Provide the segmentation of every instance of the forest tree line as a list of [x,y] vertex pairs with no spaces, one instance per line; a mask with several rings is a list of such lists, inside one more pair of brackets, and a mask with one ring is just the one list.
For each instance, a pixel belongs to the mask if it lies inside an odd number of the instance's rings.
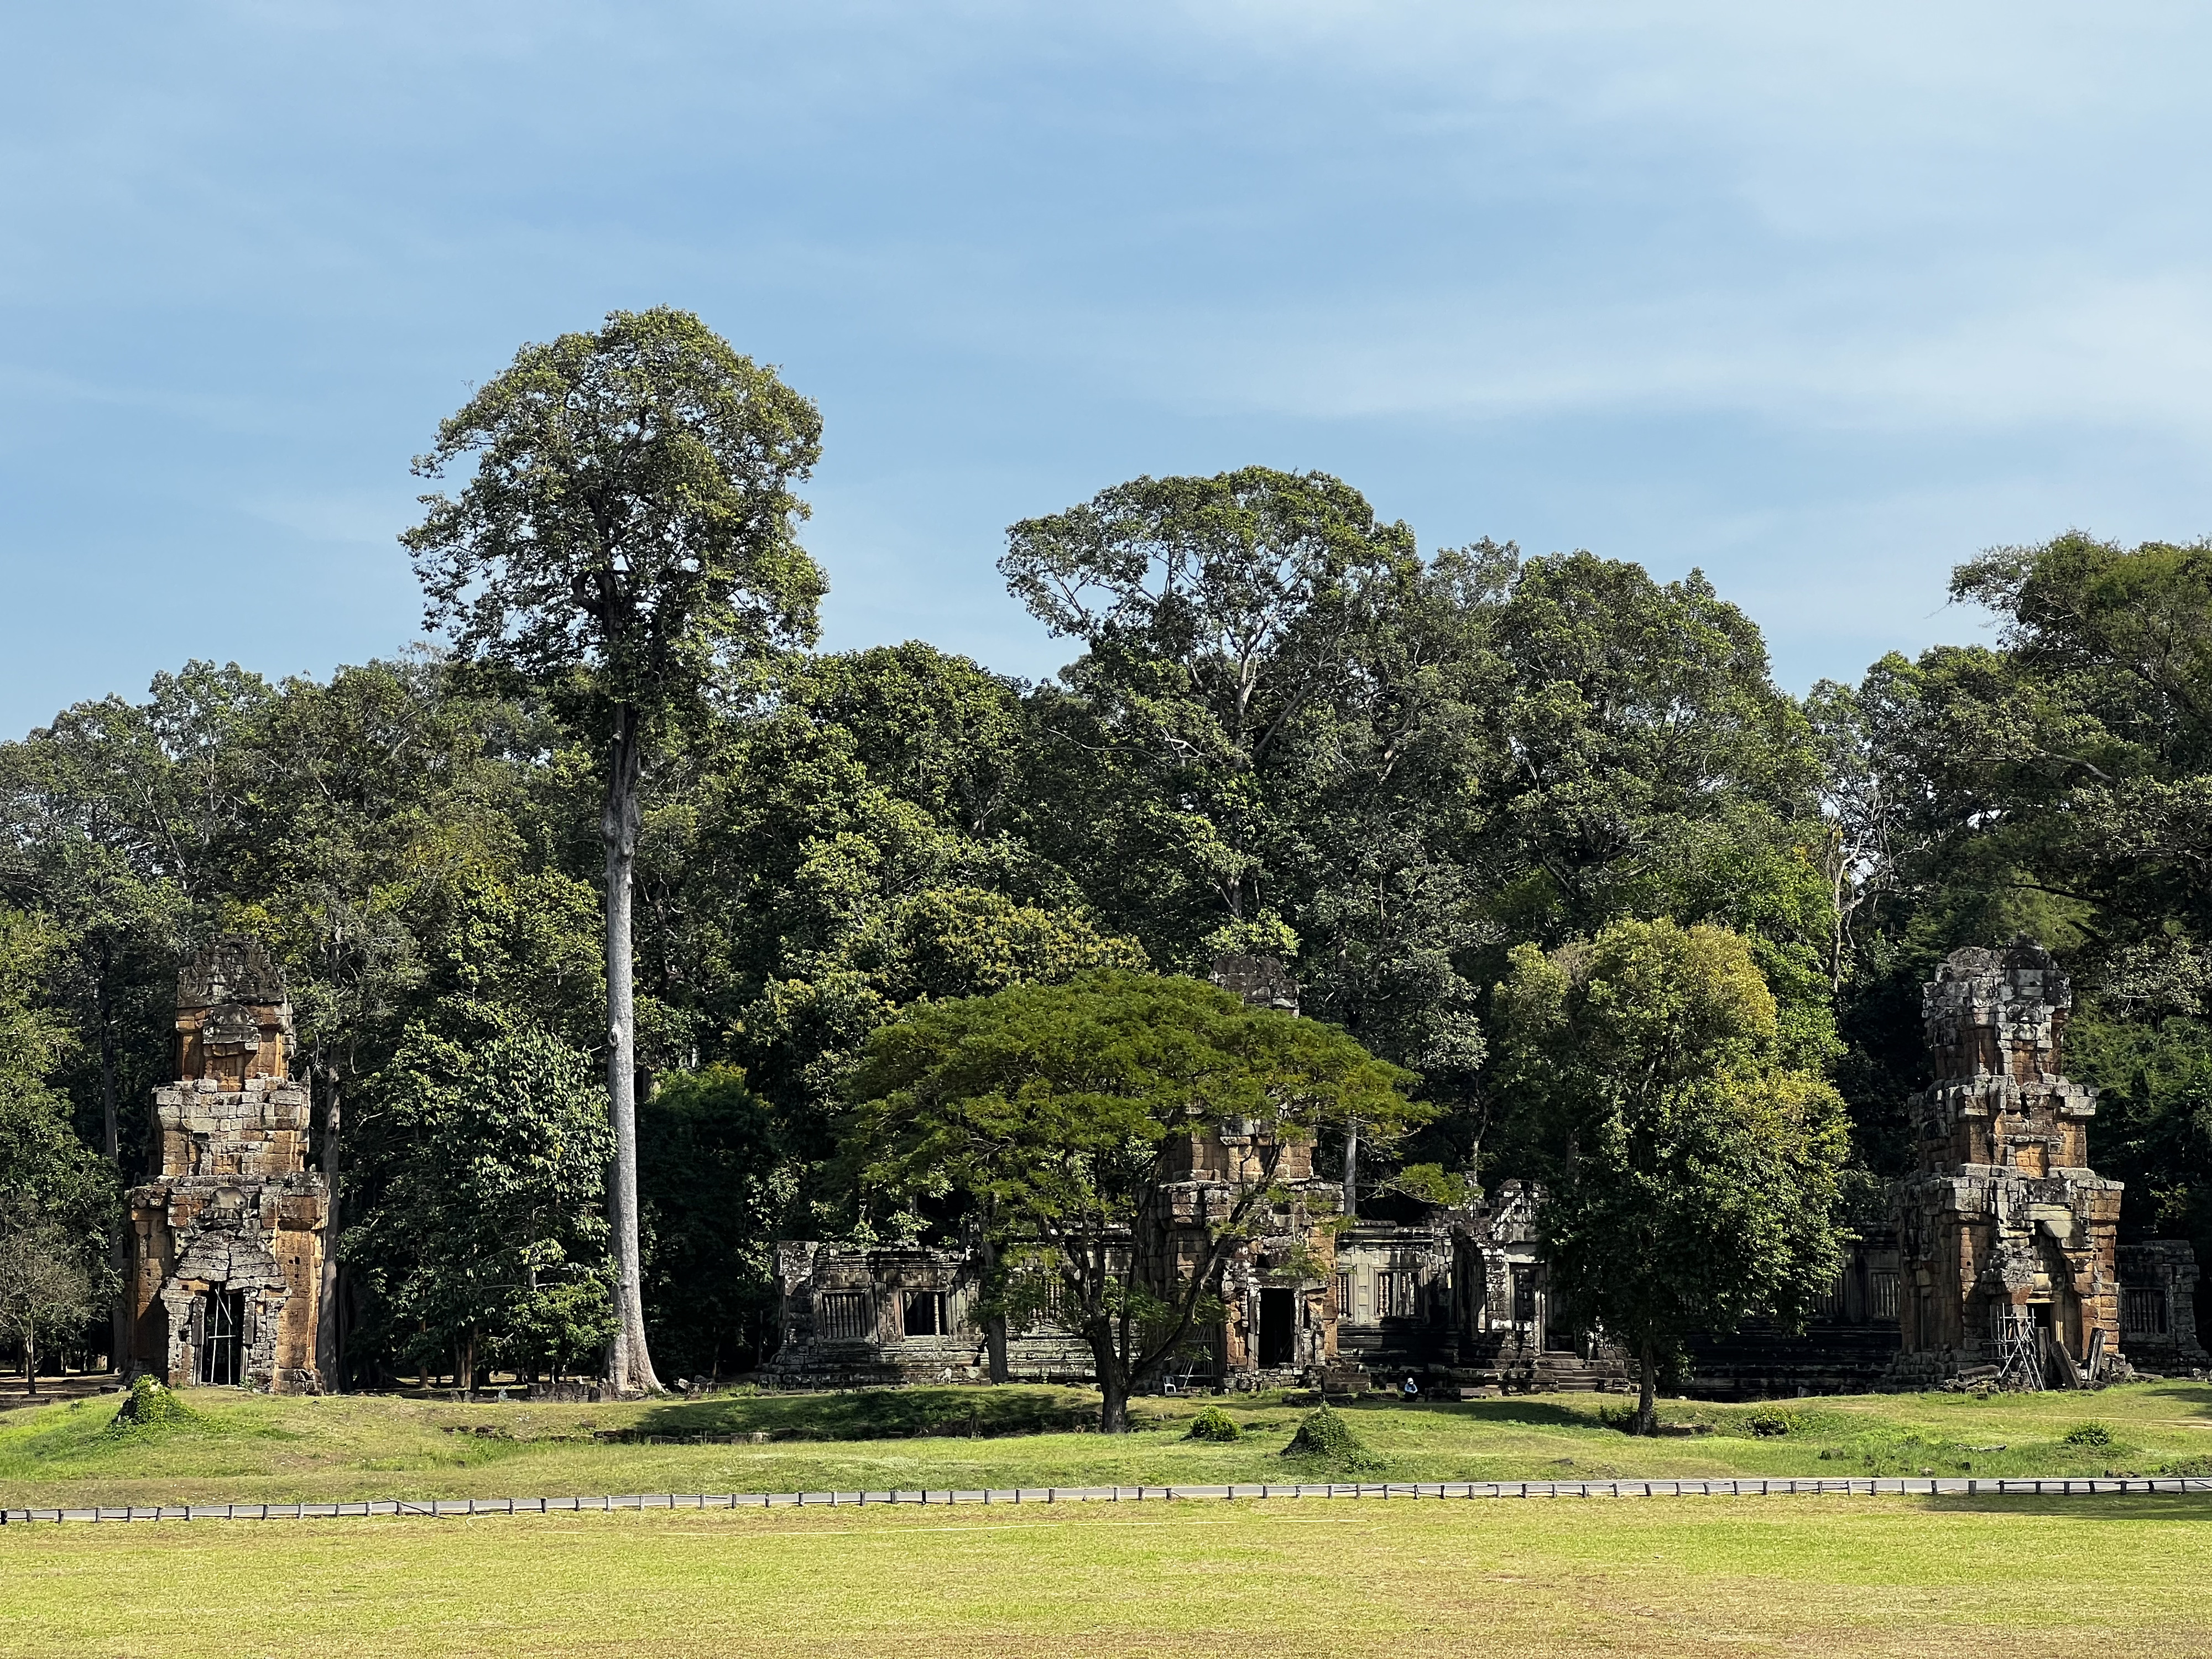
[[[645,1326],[665,1375],[729,1374],[773,1344],[775,1240],[917,1241],[945,1219],[866,1190],[848,1148],[851,1078],[870,1035],[923,1006],[1109,969],[1201,975],[1224,953],[1273,953],[1291,968],[1304,1008],[1413,1076],[1426,1122],[1361,1170],[1373,1209],[1546,1172],[1547,1139],[1497,1041],[1518,946],[1554,952],[1627,917],[1726,927],[1749,945],[1790,1065],[1832,1079],[1849,1110],[1851,1214],[1878,1227],[1881,1182],[1907,1166],[1906,1099],[1925,1080],[1917,992],[1948,950],[2032,935],[2075,976],[2068,1073],[2104,1090],[2092,1146],[2100,1170],[2128,1182],[2126,1228],[2212,1243],[2212,544],[2118,546],[2078,533],[1960,565],[1952,594],[1996,617],[1990,641],[1897,656],[1798,698],[1775,684],[1757,624],[1698,575],[1661,583],[1632,562],[1483,543],[1428,553],[1341,480],[1255,468],[1210,478],[1139,479],[1010,531],[1001,566],[1012,592],[1068,647],[1068,667],[1033,684],[921,643],[826,654],[788,636],[704,659],[693,695],[650,705],[639,738],[633,888],[638,1215]],[[477,651],[428,647],[313,680],[192,661],[0,746],[0,1202],[16,1226],[60,1226],[112,1263],[122,1188],[148,1175],[148,1097],[170,1075],[177,964],[210,931],[252,933],[283,963],[318,1114],[343,1107],[343,1373],[360,1386],[424,1370],[592,1369],[611,1333],[605,932],[608,702],[586,680]]]

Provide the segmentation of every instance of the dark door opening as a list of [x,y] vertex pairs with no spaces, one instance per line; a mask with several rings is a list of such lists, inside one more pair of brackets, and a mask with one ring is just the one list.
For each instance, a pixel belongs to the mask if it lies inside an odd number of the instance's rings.
[[945,1292],[915,1291],[907,1293],[904,1310],[903,1334],[909,1337],[948,1334]]
[[1296,1295],[1290,1289],[1263,1289],[1261,1293],[1261,1323],[1258,1361],[1262,1369],[1285,1366],[1294,1364],[1295,1350]]
[[210,1386],[237,1386],[241,1382],[245,1319],[244,1294],[218,1288],[209,1291],[203,1298],[198,1382]]
[[1517,1327],[1529,1327],[1534,1323],[1536,1314],[1536,1285],[1534,1267],[1526,1264],[1513,1264],[1510,1270],[1511,1304],[1511,1322]]
[[1570,1352],[1577,1350],[1577,1329],[1571,1309],[1557,1291],[1547,1286],[1544,1311],[1543,1350],[1553,1352]]

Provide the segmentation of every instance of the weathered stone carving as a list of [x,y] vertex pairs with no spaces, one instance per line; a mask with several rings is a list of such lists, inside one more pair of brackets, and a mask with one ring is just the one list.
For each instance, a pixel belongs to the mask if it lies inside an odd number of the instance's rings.
[[1954,951],[1923,992],[1923,1022],[1937,1079],[1915,1102],[1918,1173],[1898,1186],[1895,1200],[1903,1292],[1899,1310],[1903,1347],[1892,1379],[1922,1387],[1987,1365],[2030,1384],[2079,1378],[2102,1331],[2104,1352],[2118,1356],[2121,1331],[2116,1243],[2122,1184],[2099,1177],[2088,1165],[2086,1124],[2095,1110],[2096,1091],[2062,1075],[2062,1039],[2072,999],[2067,977],[2044,950],[2023,941],[2003,951],[1970,948]]
[[282,975],[260,944],[243,935],[220,935],[203,948],[180,973],[177,1019],[179,1082],[154,1093],[161,1174],[130,1193],[134,1253],[130,1289],[134,1322],[131,1370],[158,1375],[173,1388],[209,1382],[305,1393],[317,1387],[314,1350],[326,1188],[320,1175],[307,1170],[310,1107],[307,1087],[288,1079],[292,1015]]
[[[968,1251],[917,1249],[863,1249],[807,1241],[781,1243],[776,1253],[783,1340],[768,1374],[775,1380],[845,1385],[988,1381],[988,1357],[977,1302],[982,1289],[981,1265]],[[1082,1382],[1092,1377],[1092,1357],[1080,1338],[1046,1316],[1008,1330],[1009,1376],[1018,1382]]]

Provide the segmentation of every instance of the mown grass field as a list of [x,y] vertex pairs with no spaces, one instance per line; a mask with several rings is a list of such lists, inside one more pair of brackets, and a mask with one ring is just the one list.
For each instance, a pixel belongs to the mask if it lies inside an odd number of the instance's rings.
[[[2212,1499],[1767,1499],[1154,1504],[1000,1510],[655,1513],[428,1520],[10,1527],[0,1531],[0,1655],[74,1656],[600,1654],[610,1646],[715,1653],[1089,1654],[1831,1654],[1981,1656],[2079,1647],[2146,1656],[2212,1654]],[[350,1398],[309,1401],[193,1392],[189,1423],[116,1434],[113,1397],[0,1413],[0,1505],[887,1487],[1198,1483],[1328,1477],[1279,1455],[1301,1413],[1269,1399],[1223,1401],[1247,1437],[1220,1446],[1181,1437],[1199,1402],[1145,1401],[1147,1427],[1123,1439],[1057,1430],[1086,1400],[1073,1389],[949,1389],[562,1407]],[[2084,1474],[2211,1466],[2212,1387],[2150,1383],[2084,1397],[1871,1396],[1760,1407],[1667,1407],[1668,1419],[1711,1432],[1638,1442],[1601,1423],[1601,1398],[1565,1396],[1352,1407],[1347,1417],[1382,1464],[1370,1480],[1891,1473]],[[605,1431],[779,1435],[757,1445],[608,1444],[591,1437]]]
[[2212,1653],[2212,1503],[2179,1499],[2058,1502],[1696,1498],[1573,1502],[1177,1504],[996,1511],[843,1510],[9,1528],[0,1533],[0,1650],[11,1656],[167,1659],[307,1653],[567,1656],[622,1651],[872,1655],[1825,1655],[1957,1657],[2092,1650],[2155,1659]]
[[[1328,1479],[1279,1455],[1303,1413],[1277,1400],[1145,1401],[1139,1432],[1113,1438],[1064,1429],[1091,1403],[1079,1390],[1015,1388],[921,1389],[599,1406],[453,1404],[374,1396],[279,1400],[209,1389],[187,1392],[192,1421],[118,1435],[113,1396],[0,1414],[0,1506],[403,1498],[1224,1482]],[[1366,1479],[1431,1480],[1929,1473],[1993,1475],[2212,1471],[2212,1385],[2152,1382],[2094,1395],[1860,1396],[1759,1406],[1666,1405],[1667,1419],[1711,1431],[1647,1441],[1625,1436],[1598,1419],[1622,1402],[1602,1396],[1528,1396],[1451,1404],[1354,1406],[1345,1414],[1378,1461]],[[1189,1417],[1204,1403],[1221,1403],[1246,1431],[1237,1443],[1216,1445],[1183,1438]],[[672,1436],[764,1433],[762,1444],[603,1444],[593,1435],[622,1431]]]

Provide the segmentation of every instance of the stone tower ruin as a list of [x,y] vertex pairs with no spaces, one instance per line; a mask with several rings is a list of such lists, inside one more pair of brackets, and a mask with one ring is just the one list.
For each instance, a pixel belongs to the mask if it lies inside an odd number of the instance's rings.
[[134,1253],[129,1291],[133,1317],[132,1368],[176,1386],[217,1384],[309,1393],[318,1386],[314,1357],[326,1190],[322,1175],[307,1170],[310,1104],[307,1088],[288,1079],[294,1026],[283,977],[257,940],[225,933],[206,944],[180,972],[176,1022],[179,1080],[153,1096],[161,1174],[130,1193]]
[[1923,1387],[1989,1366],[2004,1384],[2029,1387],[2078,1381],[2098,1361],[2118,1353],[2121,1308],[2115,1249],[2123,1185],[2098,1176],[2089,1166],[2086,1135],[2097,1091],[2062,1076],[2062,1040],[2072,1000],[2067,978],[2044,950],[2023,941],[2002,951],[1972,948],[1953,951],[1923,994],[1923,1020],[1936,1080],[1912,1103],[1917,1171],[1897,1189],[1902,1351],[1891,1376],[1897,1383]]

